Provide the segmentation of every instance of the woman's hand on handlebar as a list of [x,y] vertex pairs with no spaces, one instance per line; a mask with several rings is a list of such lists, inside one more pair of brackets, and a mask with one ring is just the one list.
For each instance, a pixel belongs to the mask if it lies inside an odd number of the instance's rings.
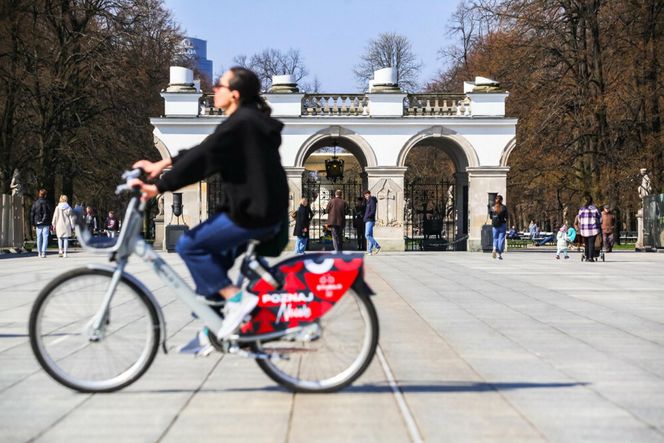
[[156,185],[148,184],[145,183],[139,179],[131,179],[128,184],[132,187],[140,188],[142,193],[141,197],[141,201],[147,201],[157,196],[159,192]]
[[133,168],[141,168],[147,174],[148,178],[152,179],[157,177],[165,168],[171,166],[172,162],[170,159],[167,159],[156,162],[152,162],[148,160],[142,160],[138,161],[133,164]]

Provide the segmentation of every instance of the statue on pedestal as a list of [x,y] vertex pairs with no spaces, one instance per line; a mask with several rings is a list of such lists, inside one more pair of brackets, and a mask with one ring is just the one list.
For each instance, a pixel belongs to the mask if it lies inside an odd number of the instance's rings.
[[21,172],[17,167],[13,172],[10,184],[11,194],[13,196],[20,196],[25,194],[25,188],[22,179]]
[[638,189],[638,194],[641,201],[641,207],[638,211],[636,216],[637,218],[637,241],[635,247],[636,250],[645,250],[644,240],[643,205],[643,199],[649,195],[652,191],[652,187],[650,179],[647,173],[647,169],[643,168],[639,170],[642,178],[642,179]]

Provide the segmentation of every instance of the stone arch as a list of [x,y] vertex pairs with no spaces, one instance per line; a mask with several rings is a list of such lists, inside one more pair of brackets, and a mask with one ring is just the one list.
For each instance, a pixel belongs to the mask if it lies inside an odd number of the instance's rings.
[[[401,167],[405,167],[405,162],[409,152],[415,146],[422,141],[428,138],[433,138],[445,140],[449,140],[453,149],[447,152],[450,158],[455,164],[457,171],[461,172],[465,172],[465,167],[475,167],[479,166],[479,158],[473,146],[462,136],[453,131],[448,128],[441,126],[433,126],[417,133],[406,142],[400,151],[397,160],[397,166]],[[460,158],[461,153],[464,158]]]
[[155,147],[163,159],[170,159],[171,157],[170,153],[167,148],[165,144],[159,137],[155,136],[153,136],[154,147]]
[[508,167],[507,163],[511,154],[515,148],[516,146],[516,137],[514,137],[506,144],[502,151],[501,157],[500,160],[500,166],[503,167]]
[[373,150],[367,141],[362,137],[354,132],[340,126],[331,126],[317,132],[306,140],[299,149],[295,158],[294,167],[303,167],[306,160],[309,155],[319,148],[324,146],[326,141],[334,137],[338,142],[338,146],[342,147],[350,152],[362,162],[364,167],[373,167],[378,166],[377,158]]

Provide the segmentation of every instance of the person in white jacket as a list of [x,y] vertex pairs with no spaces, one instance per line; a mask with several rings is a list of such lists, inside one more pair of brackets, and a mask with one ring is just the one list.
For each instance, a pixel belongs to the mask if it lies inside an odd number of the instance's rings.
[[72,236],[73,226],[72,218],[71,217],[72,209],[67,202],[68,199],[66,195],[61,195],[59,199],[59,203],[54,212],[52,223],[55,229],[57,240],[58,238],[59,254],[60,257],[67,257],[68,243],[68,239]]
[[565,259],[569,259],[568,252],[568,244],[567,227],[564,223],[560,228],[557,234],[557,246],[556,259],[560,259],[560,254],[562,253]]

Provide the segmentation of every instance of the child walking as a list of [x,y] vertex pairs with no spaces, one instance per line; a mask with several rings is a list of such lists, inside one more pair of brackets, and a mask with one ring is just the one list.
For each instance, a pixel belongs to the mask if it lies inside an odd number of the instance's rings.
[[564,223],[560,228],[557,234],[557,246],[556,259],[560,259],[561,252],[564,256],[564,260],[569,258],[568,253],[568,244],[567,227]]

